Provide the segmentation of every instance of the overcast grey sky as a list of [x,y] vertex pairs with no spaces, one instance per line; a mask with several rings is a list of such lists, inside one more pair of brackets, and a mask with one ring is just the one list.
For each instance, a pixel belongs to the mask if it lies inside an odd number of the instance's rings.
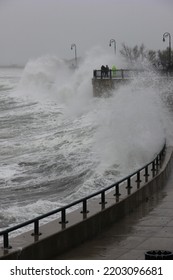
[[113,47],[109,48],[109,43],[110,39],[115,39],[117,43],[117,51],[119,51],[123,42],[133,47],[134,45],[143,43],[149,49],[153,49],[157,50],[166,48],[168,44],[168,39],[164,44],[162,41],[163,32],[170,32],[173,37],[173,0],[0,0],[0,65],[14,63],[25,63],[30,59],[36,58],[43,55],[52,54],[62,58],[70,59],[74,57],[74,53],[70,48],[72,43],[76,43],[78,56],[82,56],[94,46],[100,46],[109,52],[113,52]]

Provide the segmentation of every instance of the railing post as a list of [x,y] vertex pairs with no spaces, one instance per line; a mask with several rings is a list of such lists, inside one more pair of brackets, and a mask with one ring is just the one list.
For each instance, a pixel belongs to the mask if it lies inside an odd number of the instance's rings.
[[32,233],[33,236],[37,236],[42,234],[40,233],[39,232],[39,220],[38,219],[34,221],[34,233]]
[[81,212],[81,213],[85,214],[89,212],[87,209],[87,199],[85,199],[81,202],[83,203],[83,208]]
[[58,223],[65,224],[69,222],[66,220],[66,210],[64,207],[61,211],[61,221]]
[[152,167],[151,172],[152,170],[152,175],[154,178],[156,170],[155,167],[155,159],[152,163]]
[[119,202],[119,196],[121,195],[119,191],[119,184],[118,182],[115,186],[115,192],[114,196],[116,196],[116,202]]
[[128,177],[127,180],[127,185],[126,190],[127,188],[127,194],[130,195],[131,193],[131,187],[132,189],[131,182],[131,177]]
[[140,188],[141,179],[140,178],[140,171],[137,172],[137,177],[136,181],[137,185],[137,188]]
[[160,166],[159,159],[159,155],[157,155],[156,160],[156,165],[157,171],[159,168],[159,164]]
[[11,246],[9,246],[9,241],[8,232],[6,233],[4,233],[3,238],[4,249],[9,249],[13,247]]
[[159,167],[159,162],[158,157],[157,155],[155,162],[156,160],[155,166],[156,164],[156,170],[158,173]]
[[145,178],[145,182],[148,182],[149,173],[148,172],[148,164],[145,168],[145,172],[144,176]]
[[158,157],[158,163],[160,169],[161,167],[161,154],[159,154]]
[[107,202],[105,200],[105,191],[102,191],[101,194],[101,200],[100,204],[106,204]]

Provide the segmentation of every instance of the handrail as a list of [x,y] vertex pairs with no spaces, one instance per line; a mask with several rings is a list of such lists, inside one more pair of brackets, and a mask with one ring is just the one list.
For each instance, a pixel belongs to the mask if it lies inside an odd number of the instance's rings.
[[[131,79],[135,77],[138,74],[143,73],[148,71],[144,69],[116,69],[114,70],[110,69],[106,70],[106,69],[104,70],[93,70],[93,78],[96,79]],[[159,74],[168,76],[168,75],[172,77],[173,75],[173,71],[169,71],[164,69],[156,69],[152,71],[155,73],[159,73]]]
[[93,77],[96,79],[106,79],[104,78],[111,79],[117,78],[122,79],[127,78],[131,77],[130,78],[134,76],[134,72],[137,73],[137,72],[141,72],[141,70],[137,71],[136,69],[136,71],[128,69],[118,69],[114,70],[108,69],[110,70],[94,70],[93,73]]
[[41,215],[22,223],[12,227],[6,229],[0,232],[0,236],[3,236],[3,247],[4,249],[8,249],[12,248],[9,244],[9,233],[16,230],[31,224],[34,223],[34,233],[31,235],[37,236],[41,234],[39,231],[39,221],[54,214],[61,212],[61,219],[60,223],[63,224],[69,223],[66,219],[66,210],[71,207],[77,205],[81,203],[83,204],[83,209],[80,213],[85,214],[89,212],[87,209],[87,201],[90,199],[99,195],[101,195],[101,205],[105,204],[105,192],[115,187],[115,192],[114,196],[116,196],[116,203],[117,201],[118,203],[120,194],[119,185],[124,182],[127,181],[127,185],[126,187],[127,191],[127,195],[130,195],[132,186],[131,185],[131,178],[135,176],[136,174],[137,178],[137,189],[138,187],[139,189],[141,180],[140,179],[140,175],[141,171],[144,171],[145,181],[146,183],[148,180],[148,168],[151,164],[152,165],[152,169],[151,170],[153,173],[153,177],[157,175],[158,170],[162,163],[164,158],[166,147],[166,140],[161,150],[152,161],[135,171],[129,175],[123,178],[109,186],[105,188],[86,196],[86,197],[77,200],[67,205],[51,211],[47,213]]

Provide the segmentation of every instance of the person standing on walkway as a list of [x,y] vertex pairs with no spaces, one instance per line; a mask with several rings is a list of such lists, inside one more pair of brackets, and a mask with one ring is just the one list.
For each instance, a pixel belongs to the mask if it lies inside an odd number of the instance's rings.
[[106,65],[105,70],[105,77],[108,77],[109,75],[109,69],[108,65]]
[[101,78],[105,76],[106,76],[106,68],[103,64],[101,67]]
[[115,77],[116,75],[116,68],[114,64],[112,67],[112,76]]

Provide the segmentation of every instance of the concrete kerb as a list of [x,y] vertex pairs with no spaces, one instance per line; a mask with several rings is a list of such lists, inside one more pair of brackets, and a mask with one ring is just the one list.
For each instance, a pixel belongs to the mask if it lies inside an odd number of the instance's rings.
[[59,218],[39,228],[42,234],[33,241],[33,236],[31,239],[31,231],[10,239],[10,244],[12,245],[12,249],[0,249],[0,259],[50,259],[72,248],[77,246],[85,241],[94,237],[106,227],[110,226],[113,223],[133,210],[149,197],[164,186],[169,175],[171,169],[173,158],[173,148],[168,146],[164,162],[158,174],[152,179],[141,187],[125,198],[115,204],[115,200],[110,200],[104,209],[100,210],[99,203],[96,208],[94,202],[89,205],[90,212],[85,219],[81,217],[79,209],[73,212],[68,214],[68,218],[69,222],[66,227],[62,228],[59,223]]

